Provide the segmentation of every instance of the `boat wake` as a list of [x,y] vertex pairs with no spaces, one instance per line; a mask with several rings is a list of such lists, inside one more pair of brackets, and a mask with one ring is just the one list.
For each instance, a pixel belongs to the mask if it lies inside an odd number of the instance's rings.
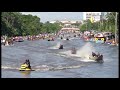
[[20,68],[9,66],[2,66],[2,69],[9,69],[16,70],[17,69],[18,70]]
[[59,52],[60,56],[72,57],[70,56],[75,57],[80,57],[79,53],[78,55],[78,50],[76,54],[71,54],[71,50],[70,50],[63,52]]
[[91,43],[88,42],[88,43],[83,46],[78,52],[81,58],[82,57],[88,59],[89,59],[89,54],[90,56],[92,52],[95,52],[95,50],[91,44]]
[[84,58],[85,59],[83,59],[80,61],[87,62],[97,62],[94,60],[92,60]]
[[56,55],[67,57],[71,58],[69,57],[76,57],[81,58],[80,61],[90,62],[91,61],[95,61],[93,60],[89,60],[89,54],[90,56],[92,52],[96,52],[95,51],[91,44],[89,43],[86,44],[81,48],[76,51],[76,54],[72,54],[71,51],[71,50],[66,51],[62,52],[58,52],[60,53]]
[[[44,65],[39,65],[41,66],[36,66],[32,68],[33,70],[38,71],[50,71],[59,70],[70,69],[79,68],[85,65],[79,65],[67,66],[63,66],[59,65],[55,67]],[[2,69],[13,70],[19,70],[19,68],[7,66],[2,66]]]
[[60,42],[58,42],[57,45],[56,45],[52,47],[47,48],[49,49],[58,49],[60,45]]
[[64,66],[58,65],[60,66],[55,67],[44,65],[40,66],[37,66],[35,69],[35,71],[53,71],[58,70],[71,69],[79,68],[85,65],[78,65],[68,66]]

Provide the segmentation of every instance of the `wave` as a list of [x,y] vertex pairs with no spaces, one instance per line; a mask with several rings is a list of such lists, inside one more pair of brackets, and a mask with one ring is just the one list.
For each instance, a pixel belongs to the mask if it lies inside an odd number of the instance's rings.
[[20,68],[9,66],[2,66],[2,69],[18,69]]
[[59,42],[58,41],[57,45],[56,45],[52,47],[47,48],[49,49],[58,49],[61,43]]
[[85,59],[83,59],[80,61],[87,62],[97,62],[94,60],[92,60],[84,58]]
[[55,67],[48,66],[46,65],[41,65],[43,66],[38,66],[34,69],[37,71],[50,71],[54,70],[52,71],[57,70],[72,69],[79,68],[85,65],[80,65],[68,66],[60,66],[62,65]]
[[79,57],[89,59],[89,54],[90,56],[92,52],[95,52],[95,50],[91,44],[89,43],[86,44],[82,47],[76,51],[76,54],[71,54],[71,50],[66,51],[62,52],[59,53],[61,57],[62,55],[65,56],[71,57],[71,56],[75,57]]
[[[38,71],[49,71],[54,70],[52,71],[56,70],[60,70],[69,69],[79,68],[85,65],[80,65],[66,66],[61,66],[61,65],[54,67],[45,65],[41,65],[39,66],[35,66],[33,69],[33,70]],[[12,70],[10,69],[15,70],[17,69],[18,71],[19,68],[8,66],[2,66],[2,69],[7,69]]]
[[68,69],[72,69],[79,68],[85,65],[76,65],[74,66],[59,66],[53,69],[54,70],[59,70]]

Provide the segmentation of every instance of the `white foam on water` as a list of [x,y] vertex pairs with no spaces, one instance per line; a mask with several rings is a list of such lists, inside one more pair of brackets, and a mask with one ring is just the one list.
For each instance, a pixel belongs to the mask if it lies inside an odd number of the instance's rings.
[[95,52],[95,50],[92,45],[88,42],[88,43],[84,45],[84,46],[77,50],[76,54],[71,54],[71,50],[66,51],[62,52],[60,52],[60,56],[71,57],[71,56],[74,57],[78,57],[83,58],[79,60],[81,61],[88,62],[96,62],[93,60],[89,60],[89,56],[93,53],[91,52]]
[[71,56],[75,57],[79,57],[81,56],[77,53],[75,54],[71,54],[71,50],[67,50],[69,51],[61,52],[60,51],[60,56],[64,56],[71,57]]
[[66,40],[64,37],[63,40]]
[[48,66],[46,65],[42,65],[40,66],[36,66],[36,68],[46,68],[47,67],[48,69]]
[[9,66],[2,66],[2,69],[20,69],[15,67]]
[[91,55],[93,51],[94,53],[95,51],[95,50],[92,45],[88,42],[88,43],[83,46],[79,51],[78,49],[78,55],[79,53],[80,57],[89,59],[89,55]]
[[42,66],[37,66],[33,69],[36,71],[46,71],[53,70],[57,70],[70,69],[79,68],[85,65],[81,65],[69,66],[62,66],[60,65],[56,67],[53,67],[45,65],[40,65]]
[[85,59],[86,58],[82,59],[79,61],[88,62],[97,62],[95,60]]
[[47,71],[52,67],[50,67],[46,65],[39,65],[41,66],[37,66],[33,69],[35,69],[35,71]]
[[59,70],[68,69],[72,69],[79,68],[85,65],[77,65],[75,66],[59,66],[53,69],[54,70]]
[[60,45],[60,42],[58,42],[57,45],[54,46],[49,48],[50,49],[58,49]]
[[76,51],[76,54],[71,54],[71,50],[66,51],[64,52],[60,52],[60,54],[64,54],[68,56],[73,56],[78,57],[85,58],[89,59],[89,55],[93,54],[91,53],[96,51],[94,50],[93,46],[89,43],[88,43],[86,44],[82,47]]

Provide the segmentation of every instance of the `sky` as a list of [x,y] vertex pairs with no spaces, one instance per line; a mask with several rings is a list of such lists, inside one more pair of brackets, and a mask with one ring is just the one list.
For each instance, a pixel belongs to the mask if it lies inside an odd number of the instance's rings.
[[44,22],[43,23],[47,21],[61,20],[74,20],[72,21],[77,20],[78,20],[78,21],[83,19],[83,13],[81,12],[20,12],[20,13],[28,15],[29,14],[38,16],[41,20],[40,21],[40,22]]

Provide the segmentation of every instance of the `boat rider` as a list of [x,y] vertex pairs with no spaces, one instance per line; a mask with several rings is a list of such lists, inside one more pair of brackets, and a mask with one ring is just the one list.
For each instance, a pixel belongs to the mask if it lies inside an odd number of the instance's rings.
[[74,46],[72,49],[72,54],[76,54],[76,50]]
[[100,54],[99,51],[97,55],[99,58]]
[[63,49],[63,45],[61,43],[59,49]]
[[31,68],[29,59],[26,59],[25,63],[23,63],[28,65],[28,68]]
[[92,54],[93,57],[96,56],[96,55],[93,51]]
[[67,36],[66,40],[69,40]]
[[29,59],[28,58],[27,62],[28,68],[32,69],[31,68]]

